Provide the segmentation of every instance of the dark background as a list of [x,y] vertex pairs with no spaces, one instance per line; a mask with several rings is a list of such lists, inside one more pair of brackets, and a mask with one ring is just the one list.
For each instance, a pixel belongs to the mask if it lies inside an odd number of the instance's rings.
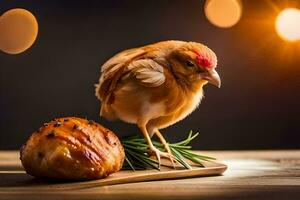
[[179,1],[172,0],[152,1],[108,1],[18,0],[0,0],[0,14],[11,8],[19,7],[27,9],[35,15],[39,24],[39,34],[35,43],[30,49],[19,55],[10,55],[0,52],[0,92],[1,96],[0,111],[0,149],[17,149],[24,143],[31,133],[44,123],[55,117],[68,116],[81,116],[100,122],[121,136],[133,135],[139,132],[135,126],[126,124],[119,121],[109,122],[99,116],[99,102],[94,95],[94,84],[98,82],[101,65],[118,51],[159,41],[173,39],[202,42],[215,51],[218,57],[218,70],[222,80],[221,90],[210,86],[205,87],[206,97],[198,110],[184,120],[162,131],[171,142],[184,138],[190,129],[201,133],[193,147],[200,149],[275,149],[300,148],[299,107],[300,94],[300,43],[287,43],[278,37],[274,28],[274,20],[279,10],[291,3],[296,5],[297,1],[269,1],[253,0],[243,1],[243,16],[237,25],[228,29],[217,28],[207,21],[203,11],[204,1],[199,0]]

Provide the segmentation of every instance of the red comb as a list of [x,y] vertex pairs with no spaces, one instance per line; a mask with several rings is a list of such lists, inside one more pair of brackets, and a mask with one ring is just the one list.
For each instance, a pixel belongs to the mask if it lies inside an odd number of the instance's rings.
[[197,56],[196,59],[197,57],[197,61],[198,65],[200,65],[206,68],[211,68],[212,66],[212,62],[207,58],[202,55],[196,51],[195,52]]

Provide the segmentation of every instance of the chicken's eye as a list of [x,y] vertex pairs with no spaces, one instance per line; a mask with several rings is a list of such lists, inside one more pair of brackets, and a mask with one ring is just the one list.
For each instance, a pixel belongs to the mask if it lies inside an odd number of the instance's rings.
[[194,67],[194,63],[192,61],[188,60],[187,62],[186,60],[186,66],[190,67]]

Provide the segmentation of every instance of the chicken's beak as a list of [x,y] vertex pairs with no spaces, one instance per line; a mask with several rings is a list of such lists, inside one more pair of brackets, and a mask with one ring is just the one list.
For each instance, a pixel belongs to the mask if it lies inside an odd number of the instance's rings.
[[208,72],[204,72],[206,73],[201,74],[201,77],[206,80],[213,85],[219,88],[220,88],[221,84],[221,80],[219,75],[216,71],[215,69],[212,70]]

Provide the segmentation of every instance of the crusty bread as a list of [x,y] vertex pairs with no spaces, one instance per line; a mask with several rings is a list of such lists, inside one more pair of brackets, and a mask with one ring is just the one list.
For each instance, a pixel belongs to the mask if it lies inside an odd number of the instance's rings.
[[20,153],[20,158],[27,173],[36,177],[43,177],[61,179],[67,179],[82,180],[102,178],[107,176],[112,173],[119,171],[122,167],[125,155],[123,147],[115,134],[97,123],[84,119],[73,117],[55,119],[48,123],[45,123],[38,131],[34,132],[26,143],[22,147]]

